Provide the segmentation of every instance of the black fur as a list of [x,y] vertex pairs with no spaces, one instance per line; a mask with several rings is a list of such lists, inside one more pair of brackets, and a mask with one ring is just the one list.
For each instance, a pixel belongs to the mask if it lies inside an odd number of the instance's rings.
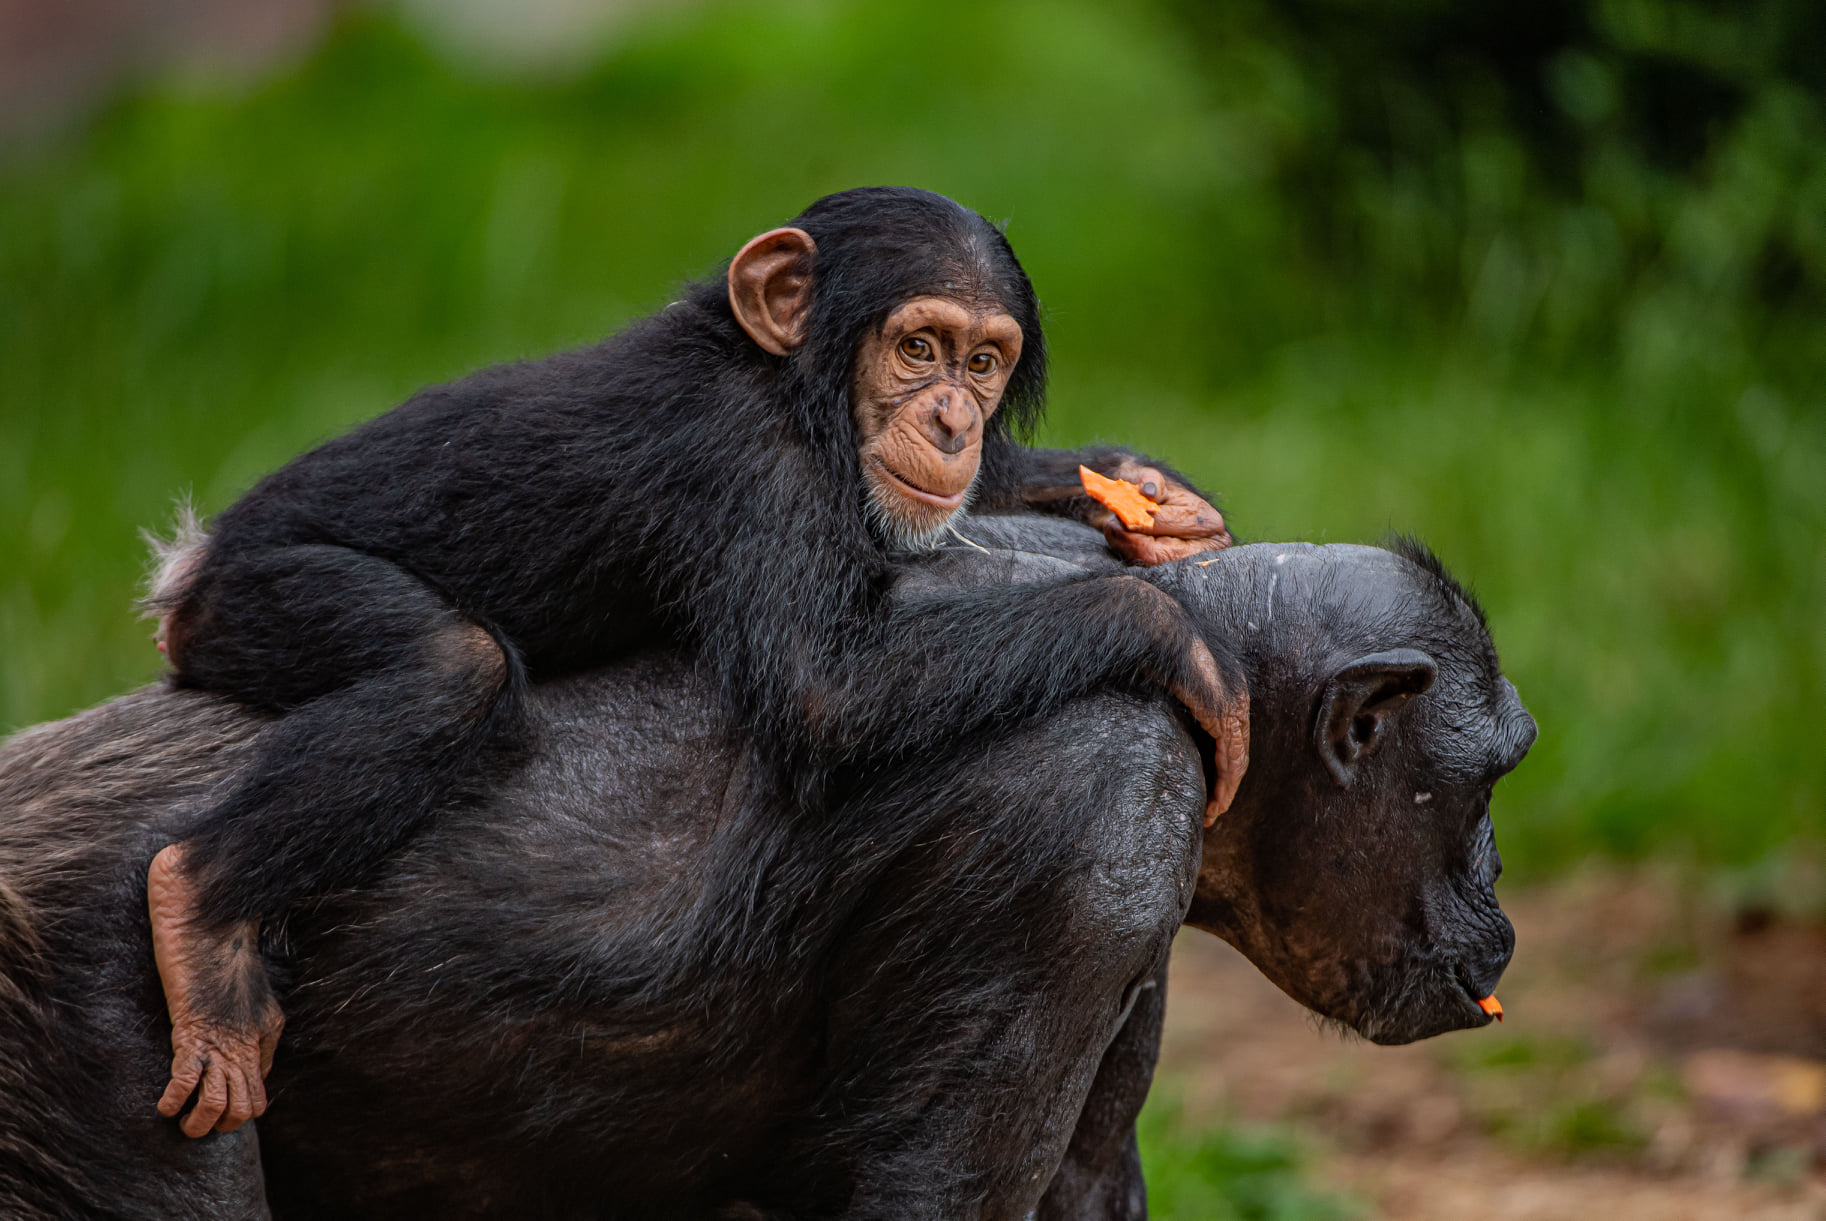
[[1035,501],[1065,507],[1080,459],[1107,468],[1120,454],[1028,451],[1017,442],[1041,412],[1046,366],[1036,298],[1004,236],[976,214],[929,192],[883,187],[823,198],[793,222],[818,243],[806,342],[789,357],[772,357],[749,340],[733,316],[721,275],[689,287],[682,300],[599,345],[548,359],[494,368],[431,390],[277,471],[217,518],[207,555],[177,605],[170,634],[180,682],[283,715],[246,782],[200,816],[186,836],[207,919],[272,916],[300,898],[357,880],[493,759],[509,758],[526,680],[596,666],[655,642],[683,645],[714,675],[739,730],[753,734],[779,778],[808,806],[834,768],[895,758],[929,741],[1050,709],[1112,676],[1182,681],[1194,633],[1173,604],[1134,580],[1090,577],[1036,595],[1005,589],[954,591],[883,613],[892,559],[867,528],[849,391],[857,342],[899,304],[926,293],[1001,305],[1024,329],[1024,351],[986,433],[976,504],[991,512]]
[[[1138,1218],[1145,1207],[1132,1127],[1152,1069],[1161,1012],[1158,972],[1182,913],[1237,944],[1285,990],[1368,1035],[1391,1042],[1488,1023],[1459,980],[1500,970],[1510,950],[1488,859],[1487,777],[1452,779],[1441,761],[1487,754],[1526,713],[1489,659],[1487,634],[1416,565],[1372,548],[1234,548],[1213,565],[1166,564],[1147,579],[1173,589],[1209,639],[1243,638],[1258,751],[1234,807],[1204,830],[1198,752],[1169,699],[1110,685],[1053,713],[860,775],[817,825],[756,792],[755,744],[729,737],[715,687],[676,654],[648,654],[527,693],[528,763],[391,858],[369,884],[298,906],[277,931],[275,980],[291,1020],[258,1136],[274,1212],[295,1217],[908,1218]],[[137,694],[0,746],[0,1131],[0,1215],[256,1216],[265,1205],[250,1127],[190,1142],[150,1112],[170,1055],[144,921],[144,865],[191,805],[234,786],[277,723],[196,691]],[[1438,657],[1439,681],[1404,707],[1359,787],[1337,788],[1312,749],[1312,710],[1336,671],[1362,653],[1418,646]],[[910,567],[894,597],[1005,583],[1029,595],[1111,569],[1095,532],[1004,517],[963,527],[993,554],[962,546]]]

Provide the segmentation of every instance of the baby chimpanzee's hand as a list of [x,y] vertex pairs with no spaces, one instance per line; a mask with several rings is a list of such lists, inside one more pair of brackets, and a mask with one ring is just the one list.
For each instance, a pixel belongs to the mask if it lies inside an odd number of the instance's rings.
[[1214,771],[1204,817],[1205,826],[1210,826],[1232,803],[1248,766],[1250,733],[1249,696],[1246,688],[1232,688],[1224,682],[1209,647],[1202,640],[1194,640],[1189,671],[1183,678],[1170,684],[1170,689],[1212,739]]
[[1158,469],[1127,461],[1118,468],[1114,476],[1136,485],[1144,496],[1161,504],[1151,525],[1129,529],[1111,512],[1098,523],[1113,551],[1132,564],[1151,566],[1230,546],[1233,541],[1218,510],[1192,490],[1162,474]]

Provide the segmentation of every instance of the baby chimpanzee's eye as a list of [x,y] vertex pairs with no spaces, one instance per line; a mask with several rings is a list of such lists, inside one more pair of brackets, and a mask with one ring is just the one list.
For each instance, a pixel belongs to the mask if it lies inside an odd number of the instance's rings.
[[997,358],[991,353],[978,353],[971,357],[968,365],[970,372],[978,376],[987,376],[993,373],[998,366]]
[[929,362],[934,359],[931,344],[922,337],[915,335],[903,339],[900,344],[900,351],[910,359],[921,362]]

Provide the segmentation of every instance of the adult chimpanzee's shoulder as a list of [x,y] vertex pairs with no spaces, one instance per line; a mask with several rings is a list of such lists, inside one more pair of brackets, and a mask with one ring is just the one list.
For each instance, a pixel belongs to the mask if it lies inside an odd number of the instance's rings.
[[1074,520],[1028,513],[1015,514],[994,513],[970,516],[958,524],[958,545],[974,544],[990,548],[1055,558],[1087,571],[1104,573],[1122,570],[1126,566],[1110,550],[1101,532]]
[[924,597],[943,597],[974,588],[995,589],[1013,585],[1051,585],[1121,570],[1122,564],[1110,554],[1099,533],[1070,521],[1029,516],[962,517],[952,531],[952,540],[930,552],[899,556],[893,570],[893,598],[902,604]]
[[[44,837],[65,840],[71,848],[89,836],[74,819],[114,825],[123,810],[143,808],[155,792],[189,794],[213,784],[223,771],[225,755],[246,746],[263,728],[264,719],[226,699],[156,684],[60,720],[32,727],[0,742],[0,871],[16,881],[24,868],[8,861],[9,845]],[[68,805],[55,823],[35,815],[37,803],[53,798]],[[81,792],[82,802],[70,802],[71,792]]]

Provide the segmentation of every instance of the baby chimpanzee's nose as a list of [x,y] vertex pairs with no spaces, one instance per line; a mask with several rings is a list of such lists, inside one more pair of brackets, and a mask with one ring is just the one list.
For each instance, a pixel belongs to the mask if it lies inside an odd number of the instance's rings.
[[925,430],[931,441],[943,454],[954,454],[961,452],[968,445],[973,415],[962,396],[945,392],[935,399]]

